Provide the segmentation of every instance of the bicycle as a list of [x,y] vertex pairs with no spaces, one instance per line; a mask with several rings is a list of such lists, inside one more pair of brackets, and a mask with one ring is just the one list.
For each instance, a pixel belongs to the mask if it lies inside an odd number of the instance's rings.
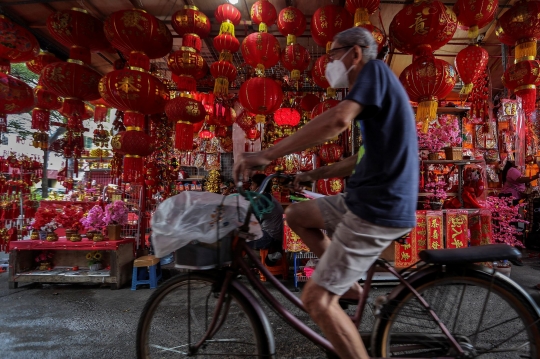
[[[351,319],[359,327],[369,294],[375,269],[379,267],[394,275],[400,283],[386,296],[377,298],[375,306],[377,314],[372,333],[361,333],[367,348],[374,357],[415,358],[540,358],[540,311],[526,292],[510,279],[493,270],[478,266],[473,263],[507,259],[516,263],[521,253],[513,247],[498,244],[489,246],[454,249],[426,250],[420,253],[421,261],[399,272],[382,259],[378,259],[367,273],[363,294]],[[243,224],[230,238],[231,263],[212,270],[190,272],[172,278],[158,288],[148,300],[140,317],[137,332],[137,358],[175,358],[184,356],[231,358],[245,357],[276,358],[272,329],[260,303],[249,289],[237,279],[239,274],[244,275],[252,286],[277,313],[293,328],[317,345],[331,357],[337,357],[331,344],[288,311],[258,279],[243,256],[245,254],[254,265],[282,295],[300,309],[304,310],[302,303],[278,280],[269,273],[246,243],[251,209],[251,205]],[[287,176],[276,174],[267,177],[258,192],[261,193],[272,178]]]

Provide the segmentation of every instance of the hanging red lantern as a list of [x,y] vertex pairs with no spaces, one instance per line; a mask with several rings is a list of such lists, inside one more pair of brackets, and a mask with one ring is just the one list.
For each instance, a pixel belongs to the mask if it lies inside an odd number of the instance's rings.
[[323,145],[322,145],[318,152],[319,156],[320,156],[321,160],[327,164],[332,164],[336,162],[340,159],[343,154],[343,148],[337,144],[333,143],[327,143]]
[[455,62],[455,66],[458,73],[464,84],[460,94],[468,95],[472,90],[474,81],[483,74],[487,66],[489,58],[489,55],[487,51],[477,45],[470,45],[463,49],[456,55]]
[[274,114],[274,122],[278,125],[284,127],[294,127],[298,125],[300,121],[300,113],[296,110],[292,108],[279,108]]
[[215,135],[216,137],[223,138],[227,137],[228,135],[227,127],[223,126],[218,126],[217,128],[216,126]]
[[50,128],[49,120],[50,118],[50,110],[56,110],[61,107],[62,103],[59,97],[55,95],[51,92],[46,90],[43,86],[39,85],[34,89],[34,95],[36,100],[36,104],[32,112],[32,121],[31,128],[39,131],[48,132]]
[[133,182],[142,183],[144,180],[144,157],[150,155],[154,150],[154,144],[152,138],[142,131],[124,131],[114,136],[111,140],[111,146],[115,152],[124,155],[122,177],[125,182]]
[[179,91],[187,91],[192,92],[196,91],[196,80],[203,78],[206,74],[206,69],[204,60],[201,55],[192,48],[188,47],[181,47],[181,49],[174,52],[169,55],[167,64],[169,68],[177,77],[173,77],[173,79],[176,83]]
[[220,34],[213,39],[213,44],[215,48],[220,54],[220,60],[232,61],[232,54],[238,51],[240,47],[240,44],[237,38],[229,34]]
[[337,5],[330,4],[317,9],[312,17],[311,26],[311,31],[313,39],[316,43],[318,45],[326,48],[327,53],[330,49],[331,44],[335,35],[353,26],[353,19],[346,9]]
[[249,111],[245,110],[238,116],[236,120],[236,124],[245,132],[249,131],[248,130],[256,125],[255,114],[249,112]]
[[215,136],[214,132],[213,132],[209,129],[204,129],[199,132],[199,138],[203,139],[204,140],[208,140],[214,138]]
[[211,28],[210,22],[207,16],[196,7],[191,5],[184,5],[184,8],[174,13],[172,17],[171,24],[174,29],[182,38],[182,46],[187,47],[191,47],[200,52],[202,44],[201,39],[205,38],[209,35]]
[[329,109],[334,107],[340,103],[340,100],[330,99],[325,100],[325,101],[318,104],[314,107],[312,111],[311,116],[312,119],[318,116]]
[[458,25],[461,29],[468,30],[468,37],[471,39],[477,39],[479,29],[484,27],[491,23],[498,8],[498,1],[494,0],[457,0],[453,7],[453,10],[456,15],[458,21]]
[[50,64],[62,61],[53,54],[49,52],[44,51],[40,51],[40,52],[35,58],[31,60],[26,62],[26,65],[29,70],[38,75],[40,75],[44,67]]
[[282,35],[287,37],[287,45],[296,44],[296,37],[303,35],[306,28],[306,20],[304,15],[297,7],[290,6],[281,10],[278,16],[277,25],[279,30]]
[[507,69],[502,78],[503,85],[513,91],[518,96],[522,98],[523,109],[527,115],[535,110],[536,94],[536,87],[540,85],[540,61],[536,60],[528,60],[526,61],[521,61],[512,65]]
[[107,49],[110,45],[105,36],[103,29],[103,23],[88,13],[85,9],[73,8],[69,10],[58,11],[50,15],[47,19],[47,28],[50,34],[59,42],[70,49],[70,58],[82,61],[88,64],[91,62],[90,51],[98,51]]
[[108,113],[108,108],[113,107],[106,102],[106,101],[101,98],[100,99],[92,101],[90,101],[91,104],[95,106],[94,111],[94,122],[97,123],[106,122],[106,118]]
[[299,44],[294,44],[286,46],[281,55],[281,62],[284,67],[291,72],[291,79],[296,81],[300,79],[301,73],[306,70],[309,65],[311,61],[310,55],[306,48]]
[[457,27],[457,19],[455,13],[441,2],[437,0],[430,0],[426,1],[418,1],[412,4],[407,5],[395,15],[391,23],[389,33],[390,39],[397,49],[402,52],[419,56],[431,54],[436,50],[442,47],[453,37]]
[[412,64],[404,69],[399,78],[406,90],[409,96],[411,101],[418,102],[416,118],[418,122],[424,122],[424,131],[427,131],[430,121],[437,118],[437,114],[438,100],[447,96],[452,90],[456,82],[456,73],[452,65],[445,61],[428,56],[416,58]]
[[165,107],[165,111],[169,120],[175,124],[175,148],[184,151],[191,151],[193,148],[194,123],[198,123],[203,121],[206,115],[206,111],[203,104],[201,102],[189,97],[178,97],[168,101]]
[[527,1],[521,0],[516,3],[499,18],[499,23],[506,34],[516,40],[515,57],[515,62],[527,60],[535,60],[537,53],[537,41],[540,36],[540,1]]
[[35,37],[29,31],[13,22],[0,14],[0,72],[8,74],[10,71],[10,63],[14,63],[30,61],[38,55],[39,51],[39,44]]
[[260,72],[264,73],[264,70],[276,65],[279,61],[281,53],[280,45],[276,38],[270,34],[262,32],[254,33],[247,36],[242,43],[241,49],[243,57],[247,63],[253,67],[257,68]]
[[381,0],[346,0],[345,7],[350,13],[354,13],[354,26],[360,26],[370,24],[370,15],[374,13],[378,8]]
[[510,36],[505,33],[502,27],[498,24],[495,31],[497,37],[500,42],[509,46],[514,46],[514,45],[517,40]]
[[164,23],[152,15],[140,9],[119,10],[111,14],[106,20],[104,26],[105,36],[113,46],[122,52],[129,55],[129,66],[139,67],[145,70],[149,70],[149,60],[166,56],[172,50],[172,34]]
[[267,0],[259,0],[252,5],[250,14],[253,22],[259,25],[259,32],[267,32],[269,26],[271,26],[276,23],[277,17],[277,13],[275,7]]
[[370,24],[365,24],[357,26],[367,29],[370,33],[371,33],[378,47],[377,51],[380,52],[386,43],[386,37],[381,30],[377,27],[369,23]]
[[239,100],[244,108],[253,113],[257,114],[257,122],[264,121],[264,115],[272,113],[280,107],[283,101],[283,93],[281,87],[272,79],[261,77],[252,78],[242,84],[239,93]]
[[218,6],[214,13],[216,20],[221,23],[220,30],[219,34],[229,34],[235,36],[234,30],[234,26],[240,25],[241,18],[241,14],[239,10],[234,6],[230,4],[223,4]]
[[260,132],[256,127],[252,127],[246,131],[246,138],[251,141],[255,141],[259,139],[260,139]]
[[319,104],[320,100],[318,96],[314,94],[309,93],[305,95],[304,95],[300,101],[300,107],[301,107],[303,111],[311,112],[315,106]]
[[342,178],[332,177],[334,178],[322,179],[318,180],[316,184],[317,192],[328,196],[332,195],[336,195],[342,192],[344,188],[344,184]]
[[213,63],[210,67],[211,74],[215,78],[214,93],[217,97],[226,97],[228,94],[229,83],[233,82],[237,76],[237,71],[235,66],[231,63],[227,61],[218,61]]
[[6,115],[11,114],[15,114],[29,111],[34,105],[34,94],[31,87],[22,81],[8,75],[0,72],[0,127],[5,133],[7,124]]
[[313,80],[318,86],[326,90],[329,97],[335,97],[336,93],[335,89],[331,88],[325,76],[325,72],[326,66],[329,61],[328,56],[325,54],[320,57],[316,60],[312,70],[312,74]]

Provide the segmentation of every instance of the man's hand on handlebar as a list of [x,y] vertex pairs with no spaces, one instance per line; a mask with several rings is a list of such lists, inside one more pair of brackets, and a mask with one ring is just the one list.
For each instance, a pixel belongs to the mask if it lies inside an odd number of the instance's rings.
[[260,152],[244,153],[239,156],[238,161],[235,161],[233,171],[233,175],[235,183],[237,183],[250,177],[253,172],[259,168],[263,168],[268,165],[271,161],[270,159],[266,158],[264,150]]
[[293,187],[295,191],[300,192],[306,184],[308,184],[315,181],[317,179],[312,175],[311,171],[307,172],[299,173],[295,176],[293,183]]

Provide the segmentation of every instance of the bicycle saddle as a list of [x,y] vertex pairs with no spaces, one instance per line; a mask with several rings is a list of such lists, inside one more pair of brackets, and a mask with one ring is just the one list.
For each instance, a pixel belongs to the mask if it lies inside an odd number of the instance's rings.
[[455,248],[448,249],[424,250],[419,253],[420,259],[427,263],[444,264],[469,263],[501,260],[509,260],[513,263],[519,263],[521,256],[520,250],[505,244],[494,244],[492,245],[487,245],[454,249]]

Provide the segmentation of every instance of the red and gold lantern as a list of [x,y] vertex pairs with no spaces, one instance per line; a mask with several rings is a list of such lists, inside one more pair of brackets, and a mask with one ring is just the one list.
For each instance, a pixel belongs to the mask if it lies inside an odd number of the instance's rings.
[[181,47],[181,49],[174,52],[169,55],[167,64],[170,70],[177,76],[172,78],[176,83],[179,91],[187,91],[192,92],[196,90],[196,80],[203,78],[205,76],[207,69],[203,58],[196,50],[190,47]]
[[322,145],[318,152],[319,156],[320,156],[321,160],[327,164],[332,164],[336,162],[340,159],[343,154],[343,148],[337,144],[333,143],[327,143],[323,145]]
[[322,47],[326,47],[326,51],[329,51],[333,39],[336,34],[353,26],[353,19],[349,13],[345,8],[331,4],[332,5],[327,5],[317,9],[312,17],[311,26],[311,31],[313,39],[316,43],[318,45]]
[[329,83],[326,79],[325,74],[326,65],[328,64],[329,60],[327,55],[323,55],[316,60],[312,70],[312,74],[313,80],[318,86],[326,90],[329,97],[336,97],[336,90],[330,87]]
[[237,38],[229,34],[221,34],[213,39],[213,44],[216,50],[220,52],[220,60],[232,61],[232,54],[238,51],[240,47],[240,44]]
[[123,180],[126,182],[133,182],[142,183],[144,180],[144,158],[152,153],[154,149],[154,144],[152,138],[142,131],[131,131],[127,130],[116,135],[111,139],[111,146],[115,152],[124,155],[123,166]]
[[272,113],[280,107],[283,101],[283,93],[281,88],[275,80],[262,77],[257,78],[252,78],[242,84],[239,93],[239,101],[245,109],[253,113],[257,114],[257,122],[265,121],[264,120],[265,115]]
[[22,81],[1,72],[0,73],[0,132],[7,132],[7,125],[6,114],[15,114],[29,111],[34,105],[34,94],[31,87]]
[[390,39],[397,49],[402,52],[419,56],[431,54],[436,50],[445,45],[453,36],[457,28],[457,19],[455,13],[441,2],[437,0],[422,1],[416,0],[413,4],[407,5],[400,11],[396,14],[391,23],[389,33]]
[[489,55],[487,51],[476,44],[477,45],[470,45],[463,49],[456,55],[455,62],[455,66],[458,73],[464,84],[464,86],[461,91],[460,94],[468,95],[472,90],[474,81],[485,72],[489,58]]
[[32,111],[32,121],[31,128],[39,131],[48,132],[50,128],[49,120],[50,116],[50,111],[59,109],[61,107],[62,103],[59,97],[55,95],[51,92],[46,90],[43,86],[39,85],[34,89],[35,100],[36,98],[36,106]]
[[194,123],[201,123],[205,119],[206,113],[204,106],[201,102],[189,97],[181,96],[168,101],[165,107],[165,111],[169,120],[175,123],[175,148],[184,151],[189,151],[193,150]]
[[534,60],[537,55],[537,41],[540,36],[540,1],[529,1],[521,0],[516,3],[499,18],[499,23],[505,34],[516,40],[515,57],[515,62],[527,60]]
[[416,118],[418,122],[423,122],[423,130],[427,131],[430,121],[437,118],[438,100],[447,96],[452,90],[455,85],[457,76],[455,71],[452,65],[445,61],[428,56],[424,56],[414,60],[413,63],[404,69],[399,78],[406,90],[411,100],[418,103]]
[[471,39],[477,39],[479,29],[484,27],[492,21],[498,8],[498,1],[494,0],[457,0],[453,7],[453,10],[456,15],[458,22],[458,26],[464,30],[468,30],[468,37]]
[[342,178],[332,177],[334,178],[322,179],[318,180],[316,184],[317,192],[326,195],[336,195],[342,192],[344,188],[344,184]]
[[269,26],[271,26],[276,23],[277,13],[275,7],[267,0],[259,0],[252,5],[251,10],[251,18],[254,23],[259,25],[259,32],[267,32]]
[[279,14],[277,23],[279,31],[282,35],[287,37],[287,45],[291,45],[296,44],[296,37],[301,36],[304,32],[306,28],[306,20],[304,15],[297,7],[290,6],[281,10]]
[[306,48],[299,44],[294,44],[286,46],[281,55],[281,62],[284,67],[291,72],[291,79],[295,81],[299,80],[302,72],[306,70],[309,65],[311,61],[310,55]]
[[513,91],[516,95],[522,97],[523,108],[526,114],[528,114],[535,110],[536,92],[536,87],[540,85],[540,61],[536,60],[527,60],[525,61],[521,61],[509,67],[502,77],[503,85]]
[[240,22],[241,18],[241,14],[239,10],[234,6],[230,4],[222,4],[215,10],[214,15],[217,21],[221,23],[220,30],[219,34],[229,34],[235,37],[235,28]]
[[320,103],[320,99],[317,95],[309,93],[305,95],[304,95],[300,101],[300,107],[301,107],[303,111],[310,112],[312,111],[314,107]]
[[360,26],[370,24],[370,15],[374,13],[378,8],[381,0],[346,0],[345,7],[350,13],[354,13],[354,26]]
[[39,44],[34,36],[29,31],[13,22],[2,15],[0,15],[0,72],[7,74],[10,72],[10,63],[16,63],[30,61],[38,55],[39,51]]
[[41,51],[36,57],[31,60],[26,62],[26,65],[29,70],[38,75],[40,75],[44,67],[50,64],[62,61],[53,54],[49,52],[45,51]]
[[516,39],[506,34],[500,24],[497,25],[495,32],[497,37],[500,42],[509,46],[514,46]]
[[246,132],[251,128],[255,127],[256,123],[255,117],[256,115],[246,110],[245,110],[238,116],[236,120],[236,124],[245,132]]
[[247,63],[258,70],[259,72],[264,73],[264,70],[269,68],[275,65],[279,62],[281,51],[279,43],[273,35],[263,32],[256,33],[253,33],[247,36],[242,43],[241,49],[243,57]]
[[334,107],[340,103],[340,101],[333,99],[328,99],[316,105],[313,109],[311,113],[311,117],[312,119],[318,116],[324,112]]
[[298,125],[300,121],[300,113],[296,110],[292,108],[279,108],[274,114],[274,122],[278,125],[282,127],[294,127]]
[[215,78],[214,93],[217,97],[223,97],[229,94],[228,93],[229,83],[235,80],[237,75],[237,71],[235,66],[231,63],[227,61],[218,61],[213,63],[210,67],[210,71],[213,77]]
[[247,130],[245,135],[248,140],[253,141],[260,139],[260,131],[255,127],[253,127]]
[[201,39],[205,38],[209,35],[211,27],[208,17],[194,6],[190,5],[184,5],[183,9],[179,10],[173,14],[171,24],[174,29],[182,38],[182,46],[187,47],[191,47],[196,49],[198,53],[201,49],[202,43]]

